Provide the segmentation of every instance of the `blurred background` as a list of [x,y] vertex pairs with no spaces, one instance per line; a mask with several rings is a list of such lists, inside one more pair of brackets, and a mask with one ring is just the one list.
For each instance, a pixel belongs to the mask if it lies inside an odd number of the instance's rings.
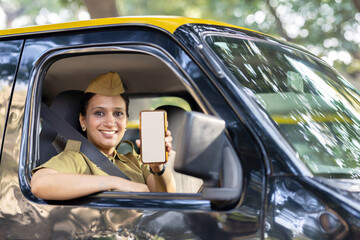
[[146,0],[0,0],[0,29],[20,27],[32,25],[39,25],[89,19],[94,18],[142,15],[174,15],[215,20],[229,23],[252,29],[272,35],[303,46],[326,61],[337,69],[360,90],[360,0],[314,0],[308,1],[298,0],[165,0],[150,1]]

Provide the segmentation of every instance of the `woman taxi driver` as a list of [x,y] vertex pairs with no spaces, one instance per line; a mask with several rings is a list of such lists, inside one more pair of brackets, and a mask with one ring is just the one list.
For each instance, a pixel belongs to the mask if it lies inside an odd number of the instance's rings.
[[[69,140],[63,152],[52,158],[42,165],[32,170],[33,175],[31,182],[32,193],[37,197],[50,200],[63,200],[76,198],[98,192],[112,190],[130,192],[175,192],[175,182],[171,171],[162,164],[143,164],[139,161],[139,157],[134,151],[123,155],[118,153],[115,148],[123,137],[126,130],[128,118],[128,100],[124,93],[124,89],[118,73],[110,72],[99,76],[92,81],[86,90],[81,105],[81,110],[79,116],[79,120],[83,131],[86,131],[87,139],[112,161],[126,175],[130,178],[130,181],[122,178],[108,175],[101,170],[84,155],[79,151],[80,147],[79,142]],[[170,152],[172,139],[170,132],[166,132],[166,151]]]

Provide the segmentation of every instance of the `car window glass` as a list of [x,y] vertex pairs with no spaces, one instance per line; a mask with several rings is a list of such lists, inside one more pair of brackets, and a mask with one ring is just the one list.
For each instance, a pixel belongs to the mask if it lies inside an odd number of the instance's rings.
[[280,45],[260,41],[256,41],[220,36],[207,37],[207,41],[214,52],[235,76],[241,85],[245,87],[245,91],[252,97],[266,110],[277,125],[284,136],[296,150],[302,160],[316,176],[347,178],[360,178],[360,154],[359,150],[360,142],[360,97],[352,87],[336,73],[320,61],[311,56],[294,49],[286,48]]

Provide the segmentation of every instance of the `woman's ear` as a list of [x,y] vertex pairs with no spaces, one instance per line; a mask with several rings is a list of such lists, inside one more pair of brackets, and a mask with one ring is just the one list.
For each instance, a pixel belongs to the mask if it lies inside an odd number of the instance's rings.
[[80,112],[79,116],[79,120],[82,131],[86,131],[86,128],[85,119]]

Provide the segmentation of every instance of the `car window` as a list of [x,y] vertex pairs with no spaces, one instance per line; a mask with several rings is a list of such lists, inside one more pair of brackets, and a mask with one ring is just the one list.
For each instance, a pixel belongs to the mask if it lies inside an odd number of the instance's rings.
[[[176,123],[170,111],[176,108],[176,111],[191,111],[191,105],[197,105],[192,97],[186,92],[186,88],[171,70],[164,67],[165,64],[155,58],[142,54],[106,54],[88,55],[69,57],[61,59],[51,65],[44,79],[42,95],[42,102],[47,105],[80,132],[82,132],[78,122],[78,104],[85,88],[94,77],[110,69],[119,74],[121,78],[129,98],[129,117],[125,134],[122,140],[128,140],[132,142],[136,151],[140,152],[134,140],[139,139],[139,121],[140,111],[162,109],[168,112],[168,128],[172,133],[173,139],[173,150],[175,150],[176,136]],[[59,137],[59,133],[54,132],[51,126],[47,126],[46,122],[40,122],[42,127],[39,136],[39,140],[40,146],[39,151],[40,161],[35,165],[38,166],[57,154],[64,148],[65,142]],[[166,167],[172,170],[176,181],[176,193],[197,193],[203,183],[201,179],[196,178],[177,173],[173,170],[174,154],[170,154]],[[128,145],[124,145],[120,144],[117,148],[118,152],[125,155],[129,150]],[[133,69],[144,73],[140,75],[134,72]],[[84,67],[90,63],[94,63],[90,68]]]
[[233,74],[244,89],[271,117],[278,126],[281,132],[297,152],[301,160],[306,164],[313,174],[317,176],[349,178],[360,178],[360,154],[359,150],[360,142],[360,97],[356,90],[352,87],[340,76],[322,62],[309,55],[297,50],[266,42],[241,39],[215,35],[207,38],[207,42],[213,51]]
[[[22,43],[22,40],[17,40],[13,41],[4,41],[0,42],[0,62],[1,66],[0,71],[0,147],[2,144],[2,142],[4,131],[7,115],[8,106],[12,88],[16,72],[17,66],[19,61]],[[13,115],[9,117],[16,120],[18,116]]]

